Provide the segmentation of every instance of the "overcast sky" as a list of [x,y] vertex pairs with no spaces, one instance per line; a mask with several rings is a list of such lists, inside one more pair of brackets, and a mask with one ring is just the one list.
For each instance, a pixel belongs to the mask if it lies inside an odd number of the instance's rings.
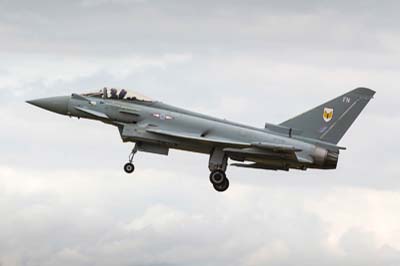
[[[399,85],[400,40],[399,1],[219,1],[107,0],[34,1],[0,0],[0,266],[38,265],[45,266],[127,265],[131,266],[192,265],[262,266],[269,265],[324,265],[375,266],[400,264],[400,157],[398,153],[400,128]],[[334,171],[278,172],[228,168],[231,186],[226,193],[216,193],[208,181],[208,157],[203,155],[172,151],[169,157],[140,153],[135,158],[136,172],[130,176],[123,172],[132,144],[123,144],[115,128],[93,121],[72,119],[41,110],[25,103],[27,99],[87,92],[106,86],[129,88],[164,102],[200,112],[261,127],[267,122],[278,123],[358,86],[366,86],[378,92],[340,144],[349,148],[341,154],[338,169]]]

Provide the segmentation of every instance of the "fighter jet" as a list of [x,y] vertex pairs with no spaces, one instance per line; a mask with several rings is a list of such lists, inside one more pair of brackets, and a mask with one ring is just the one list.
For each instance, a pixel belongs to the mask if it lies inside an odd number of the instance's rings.
[[66,116],[96,120],[117,127],[123,142],[131,142],[135,144],[124,167],[126,173],[133,173],[135,168],[132,162],[136,153],[140,151],[164,155],[168,155],[170,149],[175,149],[205,154],[209,155],[208,167],[211,173],[209,179],[215,190],[222,192],[227,190],[229,186],[229,181],[226,175],[228,159],[237,162],[230,165],[239,167],[288,171],[292,169],[305,170],[309,168],[318,169],[336,169],[338,164],[339,152],[346,149],[337,145],[352,124],[376,92],[367,88],[358,88],[277,125],[266,123],[264,128],[258,128],[205,115],[172,106],[129,91],[125,89],[104,88],[97,92],[39,99],[26,101],[30,104]]

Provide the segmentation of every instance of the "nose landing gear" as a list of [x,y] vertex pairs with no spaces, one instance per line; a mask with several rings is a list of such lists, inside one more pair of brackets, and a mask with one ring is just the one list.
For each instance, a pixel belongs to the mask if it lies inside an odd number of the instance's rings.
[[129,174],[134,172],[135,168],[134,164],[132,162],[134,157],[138,150],[137,145],[136,143],[134,147],[132,150],[132,151],[129,156],[129,162],[124,165],[124,171]]
[[129,174],[134,172],[135,168],[135,166],[131,163],[129,162],[125,164],[124,167],[124,171]]

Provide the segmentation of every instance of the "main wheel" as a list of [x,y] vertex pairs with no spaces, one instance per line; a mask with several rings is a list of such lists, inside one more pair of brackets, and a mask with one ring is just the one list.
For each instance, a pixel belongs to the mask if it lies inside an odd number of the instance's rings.
[[226,174],[223,171],[217,170],[216,171],[212,171],[210,175],[210,182],[214,185],[219,185],[223,183],[226,178]]
[[129,174],[133,172],[134,172],[135,168],[133,164],[131,163],[126,163],[124,166],[124,171]]
[[227,190],[229,187],[229,180],[226,178],[225,178],[222,184],[217,185],[213,185],[215,190],[219,192],[223,192]]

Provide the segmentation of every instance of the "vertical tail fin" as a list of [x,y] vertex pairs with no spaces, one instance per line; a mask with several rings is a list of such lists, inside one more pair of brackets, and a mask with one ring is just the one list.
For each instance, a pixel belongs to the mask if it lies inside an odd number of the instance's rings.
[[313,138],[332,143],[337,144],[347,131],[371,99],[372,99],[376,91],[366,88],[358,88],[336,98],[313,109],[280,124],[287,127],[301,130],[304,137]]

